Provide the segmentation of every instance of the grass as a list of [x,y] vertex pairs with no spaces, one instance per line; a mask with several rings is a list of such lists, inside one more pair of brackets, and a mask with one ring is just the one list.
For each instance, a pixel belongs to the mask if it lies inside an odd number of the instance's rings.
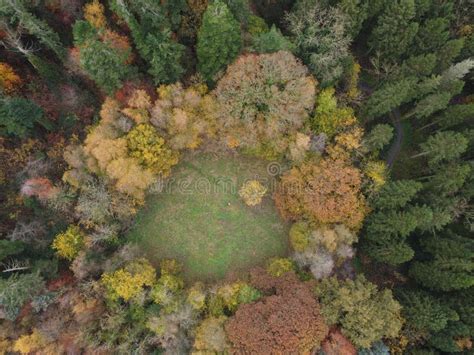
[[229,155],[216,155],[209,153],[201,153],[184,159],[173,171],[172,176],[161,193],[149,197],[144,208],[139,213],[128,237],[138,244],[152,263],[157,265],[162,258],[174,258],[183,263],[185,280],[189,282],[196,281],[214,281],[228,275],[234,275],[253,266],[260,265],[271,256],[281,256],[287,254],[287,242],[288,226],[280,218],[271,198],[271,192],[267,193],[260,205],[253,207],[247,207],[238,195],[238,190],[246,180],[256,178],[267,186],[269,191],[276,180],[267,172],[268,162],[248,157]]

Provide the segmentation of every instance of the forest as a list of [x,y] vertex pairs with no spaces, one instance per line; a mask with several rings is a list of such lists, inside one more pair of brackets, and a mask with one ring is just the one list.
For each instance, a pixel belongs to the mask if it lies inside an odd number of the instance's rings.
[[0,354],[210,354],[425,355],[474,353],[474,2],[470,0],[0,0]]

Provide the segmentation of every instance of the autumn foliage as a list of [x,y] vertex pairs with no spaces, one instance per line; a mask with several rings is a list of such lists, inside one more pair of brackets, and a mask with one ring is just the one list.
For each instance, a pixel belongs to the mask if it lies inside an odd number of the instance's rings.
[[335,223],[342,223],[351,228],[358,229],[363,221],[366,211],[364,199],[360,191],[361,185],[361,174],[358,169],[340,160],[323,159],[319,162],[308,162],[292,169],[282,177],[280,185],[274,196],[277,207],[285,218],[295,220],[303,218],[322,224]]
[[7,94],[11,94],[18,90],[18,89],[21,84],[21,78],[17,75],[13,69],[9,64],[0,62],[0,91],[4,91]]
[[318,349],[328,330],[320,313],[319,305],[308,287],[299,281],[294,273],[287,273],[279,278],[270,278],[275,281],[275,294],[270,295],[257,302],[240,306],[235,315],[229,319],[225,326],[226,333],[232,345],[232,353],[265,354],[309,353],[312,349]]

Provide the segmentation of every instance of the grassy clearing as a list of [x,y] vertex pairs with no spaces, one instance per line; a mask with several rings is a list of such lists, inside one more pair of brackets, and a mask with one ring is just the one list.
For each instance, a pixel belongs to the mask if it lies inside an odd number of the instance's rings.
[[[268,257],[285,255],[287,251],[287,240],[288,226],[280,218],[271,198],[271,187],[275,179],[267,173],[268,162],[247,157],[228,155],[217,156],[210,153],[203,153],[184,159],[174,170],[169,182],[162,193],[149,197],[145,206],[138,215],[134,226],[128,237],[138,243],[151,261],[157,264],[161,258],[174,258],[184,263],[185,279],[190,282],[195,280],[212,281],[263,263]],[[246,206],[238,195],[238,190],[246,180],[256,178],[267,186],[269,191],[260,205],[253,207]]]

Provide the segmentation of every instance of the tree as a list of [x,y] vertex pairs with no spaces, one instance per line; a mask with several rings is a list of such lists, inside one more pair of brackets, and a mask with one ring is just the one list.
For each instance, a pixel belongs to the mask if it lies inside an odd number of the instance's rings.
[[169,83],[173,83],[178,80],[184,72],[182,64],[182,59],[185,47],[172,39],[171,26],[179,25],[181,8],[184,8],[184,1],[168,1],[160,5],[145,1],[130,1],[129,5],[124,1],[113,0],[111,3],[112,8],[120,17],[124,19],[130,28],[132,36],[139,53],[147,62],[150,67],[148,73],[152,75],[156,84]]
[[441,17],[437,17],[435,18],[429,18],[420,26],[415,38],[414,41],[413,51],[417,53],[424,53],[435,52],[442,48],[442,47],[448,40],[450,36],[449,29],[449,19]]
[[84,236],[79,227],[71,225],[66,231],[57,235],[53,241],[52,248],[56,250],[56,253],[61,257],[71,261],[74,259],[85,246],[85,240]]
[[260,34],[253,37],[252,43],[252,50],[258,53],[272,53],[280,51],[280,50],[289,52],[293,52],[295,47],[293,43],[281,33],[281,31],[273,25],[269,31]]
[[365,118],[369,120],[379,117],[388,113],[403,104],[412,100],[413,96],[412,91],[417,82],[416,78],[412,77],[408,77],[395,82],[389,81],[385,83],[369,97],[362,109]]
[[0,262],[1,262],[5,259],[10,256],[19,254],[25,249],[25,245],[23,242],[15,240],[11,241],[12,240],[2,240],[4,239],[0,240]]
[[474,104],[463,104],[459,105],[451,105],[445,110],[431,119],[431,122],[419,129],[424,129],[429,127],[435,125],[443,129],[449,129],[457,126],[465,122],[470,118],[474,116]]
[[328,138],[333,138],[338,133],[339,133],[355,123],[356,121],[353,110],[348,107],[338,107],[338,103],[335,94],[335,88],[326,88],[321,91],[317,97],[316,102],[315,114],[311,121],[311,127],[317,134],[322,133],[326,134]]
[[213,82],[217,74],[221,71],[238,56],[242,45],[239,23],[235,20],[226,4],[220,0],[217,0],[210,4],[204,14],[201,27],[198,33],[197,49],[198,70],[208,82]]
[[129,77],[135,72],[135,68],[130,65],[131,48],[126,39],[115,33],[108,30],[102,30],[97,31],[92,25],[85,21],[76,21],[73,28],[73,32],[75,44],[79,49],[81,66],[97,84],[101,88],[105,91],[110,94],[120,87],[123,80]]
[[237,145],[256,155],[267,157],[273,157],[283,155],[288,147],[290,138],[295,136],[297,132],[303,125],[314,105],[315,89],[315,82],[306,69],[291,53],[281,51],[276,53],[256,55],[252,54],[240,57],[236,62],[229,66],[225,75],[218,83],[214,92],[218,105],[218,118],[221,128],[221,134],[228,143],[230,139],[237,140]]
[[447,291],[465,289],[474,286],[474,251],[474,242],[470,239],[448,231],[439,236],[432,236],[419,240],[423,249],[430,257],[425,260],[418,260],[412,263],[410,267],[409,274],[420,284],[433,290]]
[[283,282],[276,284],[276,294],[268,296],[256,302],[240,306],[234,316],[230,318],[225,325],[227,336],[232,346],[232,351],[239,353],[266,354],[273,353],[306,353],[318,347],[327,334],[328,330],[322,319],[319,310],[319,306],[307,286],[298,281],[294,273],[287,273]]
[[388,124],[378,124],[373,127],[369,133],[364,137],[363,143],[367,150],[371,152],[378,152],[384,148],[393,138],[393,127]]
[[429,165],[433,167],[444,161],[450,161],[458,158],[467,150],[468,144],[468,140],[460,133],[452,131],[445,131],[441,132],[438,132],[428,138],[425,142],[420,145],[421,153],[412,156],[412,158],[423,156],[427,156]]
[[159,129],[167,131],[167,143],[172,148],[177,150],[188,149],[195,149],[201,144],[206,137],[211,137],[215,136],[217,127],[216,120],[217,106],[215,98],[210,95],[206,95],[207,89],[206,85],[193,85],[185,89],[181,83],[160,86],[158,90],[159,97],[155,102],[151,112],[150,123]]
[[7,97],[0,100],[0,132],[3,131],[8,134],[17,136],[23,138],[31,134],[35,123],[38,123],[51,130],[51,125],[47,120],[43,119],[44,111],[33,102],[23,98],[17,97],[13,97],[11,98]]
[[386,7],[382,15],[378,17],[376,25],[371,34],[369,41],[369,45],[374,52],[379,52],[385,61],[396,61],[406,54],[413,42],[417,33],[419,25],[414,20],[416,8],[414,0],[397,0],[389,3]]
[[360,192],[361,180],[361,174],[357,168],[347,165],[343,161],[323,160],[318,164],[309,162],[293,168],[282,176],[280,184],[274,196],[276,205],[284,217],[294,220],[303,218],[318,223],[342,223],[350,228],[359,229],[366,213],[365,201]]
[[323,8],[317,1],[311,0],[302,0],[297,2],[291,12],[286,16],[287,26],[289,31],[296,46],[296,51],[315,76],[321,83],[321,87],[327,87],[332,85],[340,78],[343,73],[343,62],[347,57],[349,53],[349,46],[351,39],[347,32],[347,18],[341,10],[333,7]]
[[21,78],[17,75],[13,69],[8,63],[4,63],[0,62],[0,93],[4,93],[10,95],[17,91],[22,82]]
[[369,6],[374,6],[369,1],[361,0],[339,0],[338,3],[339,8],[341,9],[348,19],[347,30],[350,34],[353,39],[357,37],[362,28],[363,23],[367,19],[368,15]]
[[0,279],[0,306],[2,307],[5,314],[5,318],[14,321],[19,313],[23,305],[33,297],[43,290],[45,283],[39,273],[31,273],[29,274],[14,274],[6,279]]
[[401,306],[393,297],[391,291],[386,289],[381,291],[373,284],[368,281],[362,276],[357,276],[355,280],[340,281],[333,277],[321,280],[315,288],[316,294],[320,301],[323,315],[328,325],[340,325],[343,334],[351,340],[356,347],[368,348],[376,341],[384,337],[391,338],[397,336],[402,326]]
[[396,181],[391,181],[384,185],[377,195],[373,200],[371,204],[374,208],[381,209],[391,209],[404,207],[407,203],[413,199],[418,192],[422,189],[423,185],[419,182],[412,180],[398,180]]
[[354,355],[359,354],[353,344],[337,329],[333,329],[335,330],[331,330],[327,338],[322,342],[321,347],[321,352],[326,355],[340,355],[338,354]]
[[216,352],[221,353],[227,351],[229,347],[229,345],[224,328],[224,325],[228,317],[222,316],[216,318],[214,317],[207,318],[203,320],[196,330],[196,334],[193,347],[195,351],[204,352]]
[[422,334],[426,334],[432,332],[436,332],[440,331],[446,327],[449,321],[455,321],[459,319],[459,317],[457,313],[447,305],[441,302],[427,292],[420,290],[401,290],[396,293],[397,298],[400,302],[402,306],[402,315],[406,320],[409,327]]
[[40,42],[55,53],[59,59],[65,59],[65,50],[61,42],[58,34],[50,28],[50,26],[44,21],[38,18],[27,9],[26,3],[20,0],[6,0],[0,9],[0,16],[7,19],[8,18],[10,23],[16,23],[18,27],[24,28],[29,34],[38,38]]
[[101,282],[108,292],[107,296],[112,300],[122,299],[128,301],[141,293],[141,292],[145,286],[151,287],[155,283],[156,275],[155,269],[151,265],[146,259],[137,259],[130,262],[123,267],[113,272],[107,272],[102,275]]
[[126,136],[128,150],[130,156],[136,158],[145,168],[149,169],[158,174],[165,176],[169,175],[171,167],[177,164],[179,157],[177,153],[168,148],[165,144],[165,140],[157,134],[154,128],[149,124],[139,124],[132,129]]

